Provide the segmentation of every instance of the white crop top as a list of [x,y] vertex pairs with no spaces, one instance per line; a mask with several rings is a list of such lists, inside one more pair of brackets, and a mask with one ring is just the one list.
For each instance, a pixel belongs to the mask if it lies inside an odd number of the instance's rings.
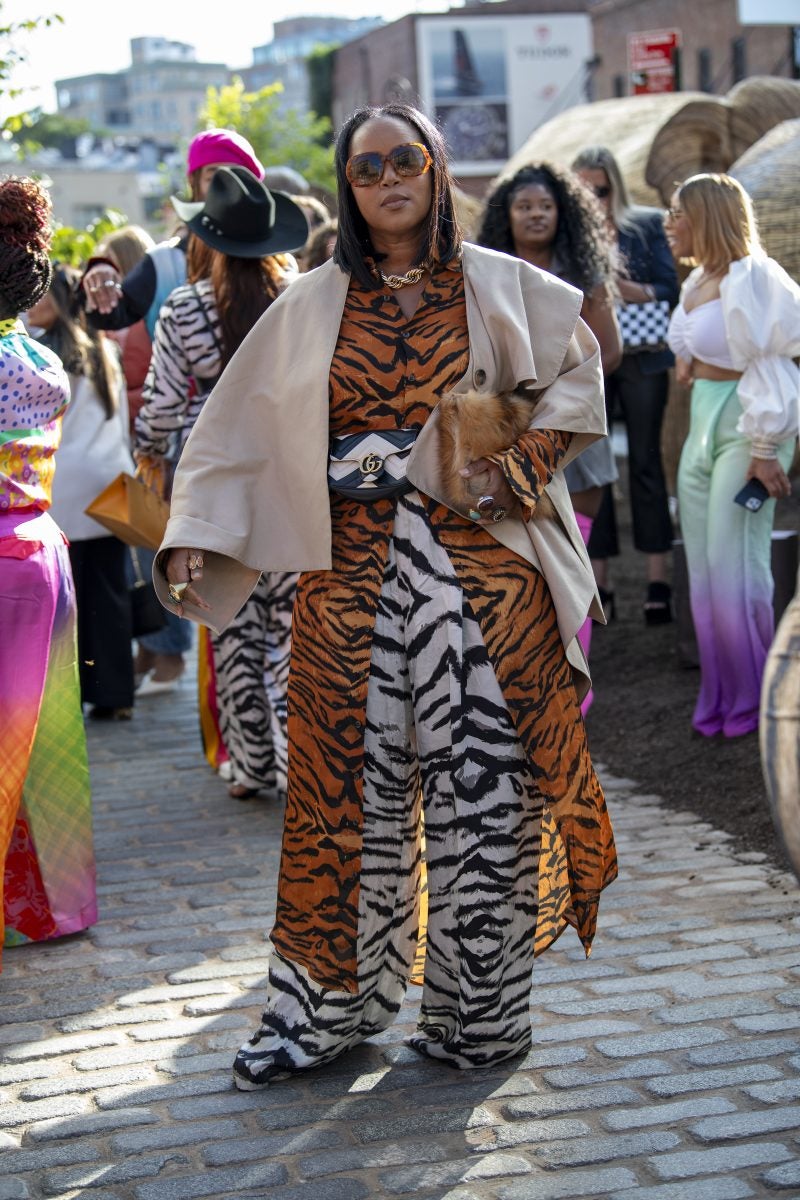
[[756,457],[774,457],[776,446],[786,438],[797,437],[800,411],[800,370],[794,360],[800,357],[800,287],[779,264],[760,252],[732,262],[720,285],[720,299],[701,305],[686,314],[682,306],[683,297],[701,272],[698,267],[683,284],[681,303],[673,312],[668,337],[670,348],[682,359],[696,358],[712,365],[741,372],[736,391],[743,411],[736,429],[750,440]]
[[735,370],[728,345],[721,299],[715,299],[702,304],[687,312],[681,302],[672,314],[668,338],[668,343],[675,355],[688,361],[696,359],[720,369]]

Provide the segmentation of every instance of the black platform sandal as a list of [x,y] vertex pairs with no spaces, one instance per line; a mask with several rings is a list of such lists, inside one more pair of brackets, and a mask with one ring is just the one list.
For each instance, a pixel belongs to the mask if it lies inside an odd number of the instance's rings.
[[643,607],[646,625],[660,625],[672,622],[671,593],[671,588],[666,582],[656,581],[648,584],[647,597]]

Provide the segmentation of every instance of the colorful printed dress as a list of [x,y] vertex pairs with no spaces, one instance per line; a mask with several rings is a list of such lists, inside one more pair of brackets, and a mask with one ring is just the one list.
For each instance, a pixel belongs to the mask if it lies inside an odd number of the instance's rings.
[[[579,706],[549,591],[541,574],[479,526],[413,490],[400,498],[366,504],[332,495],[333,570],[301,574],[296,598],[289,691],[289,785],[267,1007],[256,1035],[239,1051],[234,1068],[238,1087],[257,1088],[283,1075],[324,1063],[392,1022],[410,977],[424,984],[419,1024],[409,1041],[420,1052],[464,1068],[508,1059],[530,1045],[529,993],[533,958],[571,922],[587,946],[592,942],[599,891],[616,873],[613,838],[601,790],[589,758]],[[440,396],[464,377],[469,351],[463,277],[458,268],[436,268],[414,315],[406,319],[391,291],[374,292],[351,280],[330,375],[330,436],[423,425]],[[539,430],[496,458],[528,515],[568,445],[569,434]],[[424,815],[428,887],[426,920],[420,916],[420,807]]]
[[61,437],[61,415],[69,400],[69,383],[57,356],[27,336],[18,321],[0,321],[0,861],[3,865],[3,940],[8,945],[47,939],[83,930],[97,919],[88,765],[78,677],[75,598],[65,537],[49,515],[55,453]]

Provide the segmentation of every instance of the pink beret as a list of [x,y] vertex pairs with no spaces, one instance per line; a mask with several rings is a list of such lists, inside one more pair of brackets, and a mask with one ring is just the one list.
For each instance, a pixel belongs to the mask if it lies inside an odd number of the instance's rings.
[[264,168],[256,156],[252,146],[245,138],[235,131],[224,129],[210,129],[197,134],[190,143],[187,158],[187,170],[189,174],[208,165],[239,165],[248,169],[261,181],[264,176]]

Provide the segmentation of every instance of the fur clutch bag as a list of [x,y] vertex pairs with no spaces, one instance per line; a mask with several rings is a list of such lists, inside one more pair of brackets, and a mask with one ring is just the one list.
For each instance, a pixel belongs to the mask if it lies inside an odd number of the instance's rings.
[[[471,391],[464,393],[448,393],[439,401],[439,465],[445,500],[451,508],[467,516],[478,498],[486,492],[489,477],[487,472],[465,478],[458,472],[474,460],[509,449],[529,427],[532,409],[531,401],[516,393],[490,395]],[[533,510],[536,516],[553,515],[554,509],[545,492]],[[519,506],[516,502],[508,515],[519,515]]]

